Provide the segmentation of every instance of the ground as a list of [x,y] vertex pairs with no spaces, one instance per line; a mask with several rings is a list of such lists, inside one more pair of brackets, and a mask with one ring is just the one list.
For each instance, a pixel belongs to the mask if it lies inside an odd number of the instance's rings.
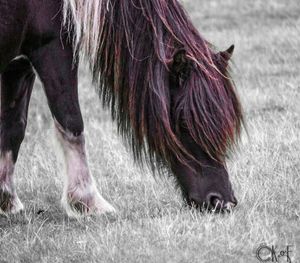
[[[90,78],[83,65],[80,74],[80,98],[84,119],[91,170],[102,193],[118,210],[118,215],[98,218],[89,218],[80,222],[68,219],[60,205],[62,186],[62,171],[56,160],[52,144],[53,126],[41,84],[36,84],[30,108],[28,127],[16,169],[16,182],[18,193],[26,208],[24,215],[6,218],[0,216],[0,262],[202,262],[259,262],[254,253],[262,243],[276,247],[277,254],[291,244],[291,262],[300,262],[300,225],[300,36],[300,6],[297,0],[248,1],[234,0],[185,0],[184,4],[200,32],[219,49],[224,49],[234,43],[236,47],[233,68],[234,76],[244,108],[247,130],[243,132],[242,141],[237,152],[227,164],[239,203],[234,212],[228,215],[202,214],[184,207],[180,195],[171,178],[154,178],[147,169],[142,170],[132,162],[132,157],[118,136],[107,112],[103,111],[90,82]],[[287,262],[285,257],[278,262]]]

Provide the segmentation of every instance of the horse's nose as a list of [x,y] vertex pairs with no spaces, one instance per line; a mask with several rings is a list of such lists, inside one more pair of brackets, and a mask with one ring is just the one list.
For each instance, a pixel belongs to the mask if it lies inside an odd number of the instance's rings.
[[237,205],[237,201],[235,197],[229,200],[225,200],[223,196],[219,193],[213,192],[209,192],[211,193],[208,193],[205,199],[201,198],[196,194],[197,195],[190,194],[188,200],[188,204],[191,206],[210,211],[230,211]]
[[224,199],[221,194],[217,193],[209,193],[207,196],[206,200],[207,206],[210,209],[218,211],[231,211],[237,204],[238,203],[236,198],[234,197],[229,200],[224,200]]
[[201,197],[196,194],[190,194],[188,200],[189,205],[195,207],[206,210],[206,209],[211,210],[215,208],[221,209],[222,207],[222,197],[220,194],[216,193],[209,193],[206,197],[206,198]]

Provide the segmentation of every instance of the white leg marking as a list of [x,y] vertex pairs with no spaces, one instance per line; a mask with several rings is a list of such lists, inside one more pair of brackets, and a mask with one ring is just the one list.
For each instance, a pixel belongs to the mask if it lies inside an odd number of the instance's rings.
[[4,153],[0,153],[0,214],[17,213],[24,209],[23,205],[19,199],[15,190],[13,179],[14,165],[13,159],[12,156],[12,152],[6,152]]
[[99,193],[95,185],[94,180],[89,170],[85,150],[84,135],[75,136],[68,132],[63,130],[61,126],[56,121],[55,123],[57,136],[61,144],[65,159],[66,173],[62,203],[67,213],[71,217],[75,217],[92,214],[100,214],[108,212],[115,212],[115,210]]

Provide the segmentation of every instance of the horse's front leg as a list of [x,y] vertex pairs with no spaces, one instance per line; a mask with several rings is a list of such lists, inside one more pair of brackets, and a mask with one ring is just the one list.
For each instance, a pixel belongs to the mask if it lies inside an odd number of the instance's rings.
[[14,167],[17,159],[20,146],[24,137],[27,120],[27,114],[29,102],[35,77],[31,64],[26,58],[20,58],[12,61],[1,75],[1,110],[0,114],[1,118],[0,125],[0,213],[16,213],[23,209],[23,206],[18,197],[13,182],[13,177]]
[[59,122],[55,120],[55,126],[57,137],[62,148],[65,159],[66,171],[64,190],[62,199],[62,203],[66,210],[69,216],[87,215],[95,213],[100,214],[106,212],[113,212],[114,208],[100,195],[97,189],[93,178],[90,173],[88,166],[87,158],[85,150],[85,139],[83,133],[77,130],[72,131],[66,126],[62,126]]
[[71,46],[67,44],[63,47],[60,40],[54,40],[46,46],[38,49],[30,54],[31,60],[44,86],[50,109],[54,119],[57,136],[64,153],[66,168],[66,177],[62,202],[69,216],[87,215],[96,213],[99,214],[106,212],[113,212],[114,208],[98,193],[92,176],[89,170],[85,148],[85,141],[83,132],[84,128],[78,98],[77,81],[78,65],[73,63],[73,54]]

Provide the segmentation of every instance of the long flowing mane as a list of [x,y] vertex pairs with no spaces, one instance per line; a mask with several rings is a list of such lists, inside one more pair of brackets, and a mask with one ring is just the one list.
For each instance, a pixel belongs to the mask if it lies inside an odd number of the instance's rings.
[[[135,158],[140,161],[146,152],[150,164],[166,164],[170,159],[170,155],[176,155],[179,161],[186,162],[192,158],[192,154],[182,145],[179,131],[172,123],[180,118],[184,119],[187,128],[196,143],[216,160],[223,161],[232,145],[234,145],[239,134],[242,120],[241,108],[232,82],[227,69],[226,61],[213,51],[212,45],[203,38],[192,24],[180,3],[176,0],[64,0],[64,13],[65,21],[73,35],[75,53],[81,51],[89,61],[94,81],[98,84],[104,105],[111,107],[112,117],[117,121],[120,132],[132,146]],[[184,81],[179,82],[179,87],[182,91],[179,99],[171,103],[172,80],[170,78],[174,56],[182,49],[191,66],[190,73]],[[175,114],[171,114],[171,104],[175,104]]]

